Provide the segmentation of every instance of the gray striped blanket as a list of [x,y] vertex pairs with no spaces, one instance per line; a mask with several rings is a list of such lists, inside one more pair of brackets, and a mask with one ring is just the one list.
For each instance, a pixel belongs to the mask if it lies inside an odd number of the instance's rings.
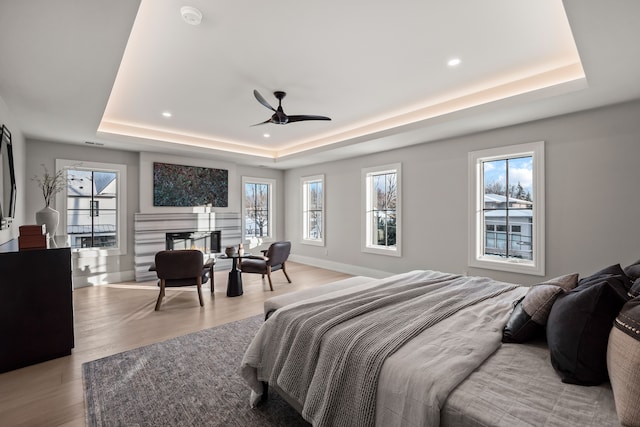
[[317,426],[373,426],[376,418],[376,394],[380,372],[386,359],[406,343],[430,327],[464,309],[517,288],[517,286],[479,278],[472,278],[431,271],[417,271],[379,280],[367,289],[352,295],[309,299],[280,309],[264,324],[247,351],[242,363],[241,373],[255,392],[261,392],[260,381],[266,381],[285,393],[289,400],[301,410],[303,417]]

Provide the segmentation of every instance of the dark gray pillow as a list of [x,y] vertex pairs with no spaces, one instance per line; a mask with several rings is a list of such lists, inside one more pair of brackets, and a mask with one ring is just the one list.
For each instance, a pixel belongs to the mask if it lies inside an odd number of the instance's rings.
[[639,296],[640,296],[640,278],[637,278],[631,287],[628,293],[628,294],[631,298],[635,298]]
[[586,286],[593,283],[598,283],[603,276],[612,275],[616,275],[620,276],[621,282],[626,289],[629,290],[633,282],[633,280],[629,278],[625,272],[619,264],[615,264],[605,268],[595,273],[590,276],[580,279],[578,286]]
[[544,327],[538,324],[532,320],[530,315],[525,312],[522,306],[522,302],[524,298],[522,298],[515,304],[514,309],[508,321],[503,330],[502,342],[509,343],[524,343],[544,334]]
[[636,281],[639,277],[640,279],[640,259],[632,264],[624,268],[625,273],[631,280]]
[[546,332],[552,365],[564,383],[586,385],[597,385],[608,380],[606,360],[608,338],[615,318],[624,304],[629,299],[625,285],[628,280],[627,276],[604,274],[599,276],[593,276],[580,280],[578,287],[558,297],[551,310],[548,320]]

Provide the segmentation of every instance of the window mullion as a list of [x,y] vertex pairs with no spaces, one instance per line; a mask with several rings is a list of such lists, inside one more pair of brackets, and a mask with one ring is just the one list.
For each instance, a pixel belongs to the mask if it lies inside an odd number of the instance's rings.
[[95,247],[95,224],[94,215],[93,208],[94,210],[95,197],[94,190],[95,186],[93,185],[95,178],[94,171],[91,171],[91,197],[90,206],[91,228],[91,240],[90,238],[91,243],[91,247]]
[[509,161],[508,157],[505,162],[506,168],[505,174],[506,178],[506,190],[505,188],[506,195],[505,218],[505,250],[506,258],[509,259],[510,255],[510,219],[510,184]]

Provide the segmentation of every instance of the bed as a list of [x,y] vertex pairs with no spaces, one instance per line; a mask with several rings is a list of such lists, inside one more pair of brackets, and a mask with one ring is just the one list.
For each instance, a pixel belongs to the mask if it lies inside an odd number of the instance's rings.
[[525,343],[502,343],[505,325],[514,316],[514,305],[522,303],[530,288],[479,277],[468,277],[427,270],[417,270],[381,280],[358,276],[320,287],[272,298],[264,303],[268,317],[246,352],[240,370],[252,391],[252,404],[258,403],[267,383],[314,425],[438,426],[620,426],[610,382],[589,387],[562,382],[550,362],[546,341],[538,337]]

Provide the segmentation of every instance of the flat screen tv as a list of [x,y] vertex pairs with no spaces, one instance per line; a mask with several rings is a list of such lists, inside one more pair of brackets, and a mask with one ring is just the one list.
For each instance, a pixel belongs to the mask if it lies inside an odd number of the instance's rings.
[[153,167],[153,206],[186,207],[205,206],[228,207],[228,170],[154,162]]

